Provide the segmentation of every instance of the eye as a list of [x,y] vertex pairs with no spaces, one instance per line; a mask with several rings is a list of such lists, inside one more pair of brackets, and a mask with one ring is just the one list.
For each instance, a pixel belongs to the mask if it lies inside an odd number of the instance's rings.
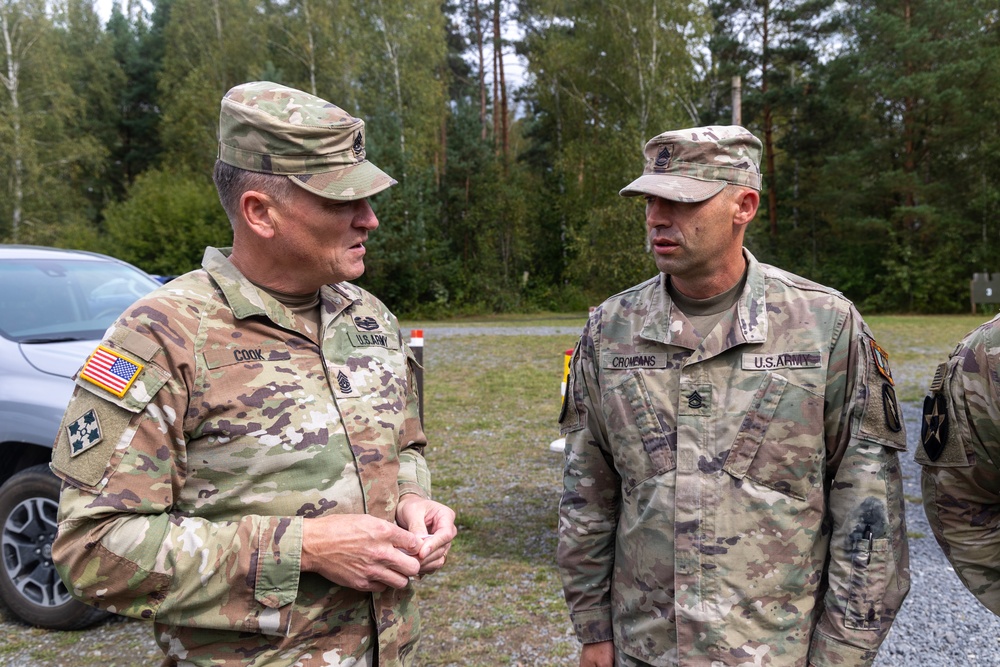
[[343,210],[347,208],[354,203],[351,201],[345,201],[333,200],[327,199],[324,203],[324,208],[330,211],[338,211]]

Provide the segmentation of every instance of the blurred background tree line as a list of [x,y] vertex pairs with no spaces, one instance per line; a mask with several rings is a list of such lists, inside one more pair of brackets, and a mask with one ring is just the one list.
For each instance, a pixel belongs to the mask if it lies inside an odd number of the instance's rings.
[[[644,140],[667,129],[732,122],[732,77],[742,80],[742,122],[765,142],[763,204],[746,242],[757,257],[841,290],[867,311],[950,312],[968,308],[968,282],[974,271],[997,271],[1000,224],[992,217],[1000,196],[1000,0],[365,0],[130,0],[116,3],[107,22],[98,17],[92,0],[0,0],[0,241],[92,249],[119,256],[153,273],[176,274],[199,266],[204,245],[229,245],[231,232],[211,184],[220,98],[233,84],[268,79],[315,93],[367,120],[369,157],[400,183],[372,200],[382,225],[371,241],[363,283],[401,314],[428,316],[476,312],[580,309],[652,275],[656,270],[645,248],[642,201],[617,197],[617,191],[641,171]],[[516,54],[526,69],[514,78],[503,56]]]

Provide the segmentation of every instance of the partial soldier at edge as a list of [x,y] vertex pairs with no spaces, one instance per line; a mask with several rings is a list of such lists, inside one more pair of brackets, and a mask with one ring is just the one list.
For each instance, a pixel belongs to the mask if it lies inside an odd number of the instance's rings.
[[921,482],[924,508],[934,535],[964,585],[992,612],[1000,617],[1000,375],[1000,319],[1000,314],[969,333],[945,362],[937,368],[923,407],[920,447],[915,458],[922,466]]

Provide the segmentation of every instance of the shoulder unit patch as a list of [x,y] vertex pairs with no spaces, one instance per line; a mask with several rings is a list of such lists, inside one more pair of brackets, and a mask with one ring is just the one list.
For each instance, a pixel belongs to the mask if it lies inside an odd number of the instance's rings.
[[869,344],[875,366],[880,374],[893,386],[894,382],[889,366],[888,355],[874,340],[869,340]]
[[928,458],[932,462],[938,461],[944,451],[948,438],[949,424],[945,397],[939,393],[934,393],[924,398],[921,428],[921,442]]
[[101,442],[102,438],[100,423],[95,410],[91,409],[80,417],[66,426],[67,434],[70,447],[70,456],[75,457]]

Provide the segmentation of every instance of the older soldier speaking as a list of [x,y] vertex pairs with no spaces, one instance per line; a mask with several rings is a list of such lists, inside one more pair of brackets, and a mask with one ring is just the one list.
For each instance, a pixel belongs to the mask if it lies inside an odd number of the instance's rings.
[[583,645],[582,667],[763,665],[831,667],[870,665],[910,587],[898,451],[906,446],[887,357],[851,303],[835,291],[761,263],[742,247],[744,232],[759,207],[761,143],[742,127],[704,127],[663,133],[645,144],[645,172],[620,192],[624,196],[645,196],[647,234],[660,275],[606,300],[591,316],[574,353],[561,429],[566,436],[566,464],[560,514],[558,558],[573,625]]
[[130,307],[82,368],[53,455],[52,469],[64,480],[54,558],[69,590],[86,602],[116,613],[153,620],[166,665],[287,665],[394,666],[411,664],[419,627],[411,580],[442,567],[455,532],[453,511],[432,500],[413,375],[413,358],[391,313],[373,296],[348,282],[364,273],[365,242],[379,224],[366,198],[396,183],[366,159],[364,123],[326,101],[267,81],[235,86],[222,100],[216,186],[233,228],[232,249],[206,249],[202,269],[183,275]]
[[964,585],[992,612],[1000,617],[1000,374],[1000,319],[1000,314],[966,336],[947,361],[938,367],[924,404],[920,446],[915,459],[922,464],[922,487],[923,503],[932,531]]

